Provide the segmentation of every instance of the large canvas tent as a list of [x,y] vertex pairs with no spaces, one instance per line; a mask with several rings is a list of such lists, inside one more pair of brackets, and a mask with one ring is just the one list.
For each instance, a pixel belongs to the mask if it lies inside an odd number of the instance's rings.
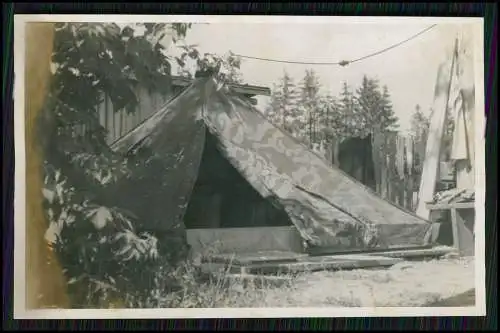
[[[140,125],[112,145],[115,151],[132,156],[146,150],[148,155],[169,161],[163,180],[166,187],[161,194],[161,204],[151,208],[159,211],[164,219],[176,219],[183,222],[189,213],[189,206],[195,201],[210,201],[211,194],[224,185],[231,185],[233,180],[213,181],[211,190],[204,195],[197,194],[201,179],[207,180],[231,173],[240,176],[240,181],[247,185],[228,189],[230,196],[249,200],[250,192],[276,211],[269,218],[282,221],[286,220],[293,224],[303,240],[313,245],[335,247],[345,249],[421,245],[426,245],[431,227],[430,223],[382,199],[374,192],[327,162],[290,136],[270,123],[264,116],[242,97],[221,86],[212,78],[200,78],[178,96],[169,102]],[[162,219],[158,219],[155,228],[161,229]]]

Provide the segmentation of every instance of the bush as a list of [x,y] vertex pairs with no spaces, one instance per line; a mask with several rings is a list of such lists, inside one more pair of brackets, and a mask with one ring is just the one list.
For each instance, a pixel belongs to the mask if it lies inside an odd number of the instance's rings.
[[[117,306],[134,306],[140,304],[159,304],[152,293],[169,294],[180,287],[182,276],[176,269],[186,256],[185,236],[178,219],[177,211],[170,214],[177,219],[158,215],[166,210],[157,194],[165,193],[166,178],[159,179],[147,171],[138,172],[150,159],[142,160],[136,168],[130,160],[114,155],[107,143],[107,129],[100,123],[99,106],[105,96],[110,98],[114,112],[134,112],[139,102],[134,92],[139,83],[150,91],[165,93],[171,88],[171,60],[161,42],[171,30],[174,43],[182,39],[191,25],[182,23],[168,24],[141,23],[124,26],[102,23],[56,23],[55,38],[52,60],[53,72],[49,94],[38,124],[45,159],[44,204],[49,223],[45,237],[58,256],[66,276],[73,307],[83,308]],[[208,66],[191,45],[188,50],[199,66]],[[138,192],[134,185],[143,184],[142,192],[150,195],[131,199]],[[149,225],[164,224],[161,234]],[[233,56],[230,66],[239,67],[238,61]],[[159,168],[165,176],[166,170],[163,163]],[[134,206],[129,203],[134,200],[140,203]],[[154,190],[146,186],[157,184]],[[156,198],[156,202],[147,202],[151,198]],[[220,66],[222,62],[213,57]],[[145,174],[149,180],[141,179]]]

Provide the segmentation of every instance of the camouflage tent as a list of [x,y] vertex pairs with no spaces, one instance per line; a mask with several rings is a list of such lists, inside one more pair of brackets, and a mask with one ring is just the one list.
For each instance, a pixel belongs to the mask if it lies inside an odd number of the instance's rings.
[[314,245],[338,246],[344,248],[388,247],[402,245],[425,245],[431,229],[430,223],[382,199],[369,189],[339,170],[273,125],[245,99],[220,86],[212,78],[200,78],[182,93],[112,146],[117,151],[133,155],[144,148],[152,155],[171,161],[170,166],[165,172],[168,189],[162,195],[163,204],[158,207],[171,218],[182,220],[198,174],[207,136],[216,140],[218,151],[244,178],[261,197],[285,212],[304,240]]

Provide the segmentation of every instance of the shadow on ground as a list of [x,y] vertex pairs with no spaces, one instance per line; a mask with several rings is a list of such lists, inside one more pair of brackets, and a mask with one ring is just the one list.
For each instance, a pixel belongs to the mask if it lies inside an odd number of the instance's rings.
[[463,293],[452,297],[451,297],[435,302],[430,303],[425,306],[432,307],[456,307],[475,306],[475,289],[471,289]]

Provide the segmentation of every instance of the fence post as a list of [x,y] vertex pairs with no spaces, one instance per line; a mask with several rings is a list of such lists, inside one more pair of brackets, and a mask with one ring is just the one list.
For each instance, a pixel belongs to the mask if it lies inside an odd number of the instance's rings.
[[382,196],[383,181],[382,172],[383,167],[382,162],[382,150],[381,139],[379,131],[375,129],[372,134],[372,156],[374,164],[374,171],[376,187],[376,192]]
[[407,179],[406,185],[406,189],[407,194],[406,203],[408,209],[413,211],[413,153],[413,148],[414,142],[412,136],[406,136],[406,175],[405,179]]

